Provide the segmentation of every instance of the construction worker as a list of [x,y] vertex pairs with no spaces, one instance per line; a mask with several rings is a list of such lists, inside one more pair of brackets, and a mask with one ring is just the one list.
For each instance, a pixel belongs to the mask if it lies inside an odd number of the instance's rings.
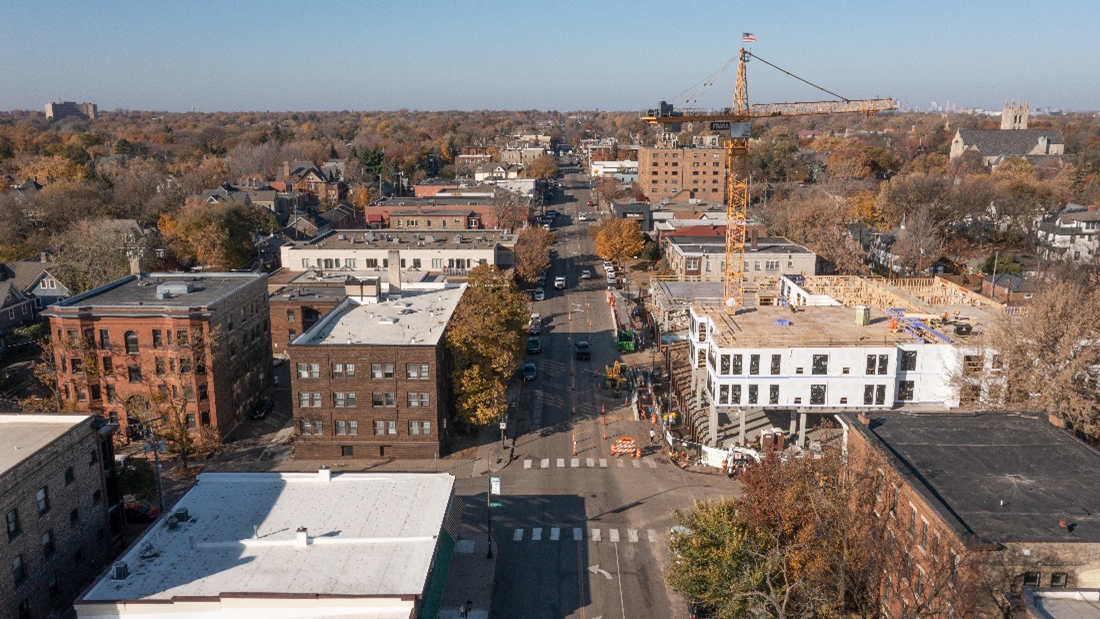
[[655,438],[656,434],[654,429],[650,429],[649,434],[650,444],[654,444],[655,442]]

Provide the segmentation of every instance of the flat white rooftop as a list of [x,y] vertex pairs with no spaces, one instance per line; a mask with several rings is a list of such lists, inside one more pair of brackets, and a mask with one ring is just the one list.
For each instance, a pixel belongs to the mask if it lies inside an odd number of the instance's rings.
[[403,286],[401,298],[364,302],[350,296],[315,325],[292,340],[291,345],[437,345],[466,288],[466,284],[426,284]]
[[30,457],[71,430],[77,425],[88,419],[89,415],[41,415],[19,414],[0,414],[0,475],[5,474],[21,462]]
[[[105,574],[78,602],[76,607],[102,602],[160,600],[246,596],[252,600],[280,597],[293,606],[292,599],[322,596],[383,597],[415,596],[423,593],[455,480],[450,474],[338,474],[328,479],[316,473],[204,473],[175,507],[187,509],[189,520],[169,531],[164,518],[153,524],[143,537],[118,560],[127,562],[130,575],[122,581]],[[300,543],[298,529],[305,526],[309,543]]]

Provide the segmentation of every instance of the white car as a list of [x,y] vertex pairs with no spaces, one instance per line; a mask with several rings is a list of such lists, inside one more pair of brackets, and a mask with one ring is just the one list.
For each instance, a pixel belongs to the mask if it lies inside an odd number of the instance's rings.
[[554,287],[560,290],[566,288],[566,277],[560,276],[555,278],[554,283]]
[[614,266],[611,262],[607,261],[603,261],[603,268],[605,272],[614,272]]
[[545,291],[541,288],[537,288],[534,293],[533,297],[535,301],[543,301],[545,298]]
[[592,278],[592,274],[590,270],[585,269],[584,271],[583,269],[580,275],[580,278],[584,280],[590,279]]
[[580,213],[578,216],[578,221],[589,221],[589,216],[585,213]]
[[617,284],[617,279],[614,273],[608,273],[607,276],[607,283],[612,285]]

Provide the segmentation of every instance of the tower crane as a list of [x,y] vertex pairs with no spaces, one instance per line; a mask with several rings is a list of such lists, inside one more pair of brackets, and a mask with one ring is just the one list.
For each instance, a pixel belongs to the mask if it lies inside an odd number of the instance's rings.
[[[649,110],[641,119],[657,126],[673,125],[688,122],[709,123],[711,130],[730,131],[730,136],[724,143],[726,155],[727,177],[726,187],[727,203],[726,256],[724,274],[724,298],[727,313],[735,313],[744,304],[744,247],[746,232],[749,183],[748,158],[749,120],[757,118],[843,113],[861,113],[872,115],[877,112],[898,109],[897,103],[891,99],[875,99],[853,100],[844,98],[775,66],[743,48],[739,51],[737,75],[732,107],[720,110],[675,109],[663,101],[657,110]],[[746,63],[753,58],[835,97],[839,101],[749,104],[747,92]]]

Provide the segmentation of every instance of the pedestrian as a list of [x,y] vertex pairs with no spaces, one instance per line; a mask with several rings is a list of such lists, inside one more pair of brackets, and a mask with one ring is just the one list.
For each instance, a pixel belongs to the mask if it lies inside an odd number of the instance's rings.
[[650,428],[649,434],[650,442],[651,444],[655,443],[655,430],[651,429]]

